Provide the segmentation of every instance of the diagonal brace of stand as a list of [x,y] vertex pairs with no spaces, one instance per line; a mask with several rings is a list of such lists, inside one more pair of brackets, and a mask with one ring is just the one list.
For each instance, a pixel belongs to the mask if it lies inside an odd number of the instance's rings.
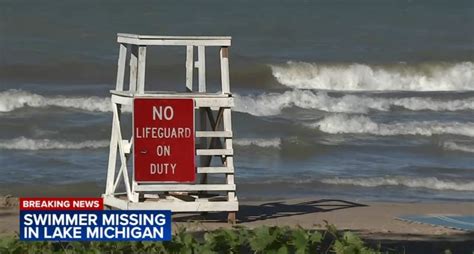
[[[217,130],[219,126],[222,122],[223,116],[223,112],[224,112],[223,108],[220,108],[217,114],[217,119],[215,118],[213,113],[211,109],[207,107],[206,109],[205,107],[206,114],[211,126],[210,126],[212,131],[217,131]],[[221,142],[220,138],[216,137],[212,137],[207,148],[208,149],[214,149],[212,148],[218,149],[223,148],[222,142]],[[206,156],[202,165],[202,166],[209,167],[212,161],[213,156]],[[203,174],[202,178],[201,179],[201,184],[207,183],[207,174]],[[222,163],[225,163],[225,160],[222,156],[221,159]]]

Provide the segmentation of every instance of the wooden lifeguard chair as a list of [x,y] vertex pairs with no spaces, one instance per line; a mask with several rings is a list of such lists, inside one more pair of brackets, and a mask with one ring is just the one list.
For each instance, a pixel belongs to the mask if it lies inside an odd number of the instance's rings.
[[[231,44],[231,37],[201,36],[158,36],[127,34],[117,34],[117,40],[120,45],[116,87],[111,93],[113,117],[108,166],[104,204],[108,207],[117,209],[146,210],[170,210],[174,212],[228,212],[228,218],[229,222],[235,222],[235,214],[238,209],[238,200],[236,194],[236,186],[234,180],[234,171],[232,137],[231,110],[234,103],[230,90],[229,73],[229,56],[228,49]],[[192,99],[194,103],[194,112],[198,117],[195,126],[194,134],[196,143],[195,149],[196,163],[195,172],[198,177],[196,181],[188,183],[168,182],[139,182],[133,177],[135,170],[134,165],[130,168],[127,162],[134,157],[134,133],[133,126],[131,133],[123,133],[122,107],[129,107],[134,105],[134,100],[143,98],[164,99]],[[149,91],[145,90],[145,74],[146,54],[148,46],[186,46],[186,59],[185,63],[186,77],[185,92],[172,91],[168,92]],[[221,87],[220,91],[211,93],[206,90],[206,47],[220,47],[220,57]],[[129,65],[129,72],[130,76],[128,88],[124,90],[124,83],[127,61]],[[220,183],[209,183],[208,174],[220,174]],[[193,86],[194,68],[198,68],[198,87]],[[194,53],[197,47],[197,61],[194,60]],[[212,163],[213,158],[218,158]]]

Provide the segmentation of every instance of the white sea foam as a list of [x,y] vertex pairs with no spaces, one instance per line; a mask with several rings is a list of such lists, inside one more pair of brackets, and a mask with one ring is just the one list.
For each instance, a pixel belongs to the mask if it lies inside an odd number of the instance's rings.
[[327,184],[342,185],[351,185],[365,187],[393,186],[401,186],[413,188],[422,188],[438,190],[472,191],[474,191],[474,182],[469,181],[463,181],[441,180],[435,177],[390,177],[378,177],[356,178],[337,178],[323,179],[320,181]]
[[398,122],[387,124],[374,122],[369,117],[360,115],[352,116],[341,114],[333,114],[325,117],[321,120],[315,123],[310,125],[310,127],[320,128],[321,131],[332,134],[348,133],[367,134],[386,136],[399,135],[417,135],[430,136],[440,134],[450,134],[474,137],[474,123],[443,122],[431,121]]
[[78,142],[64,141],[45,139],[31,139],[23,137],[13,139],[9,140],[0,140],[0,149],[13,150],[40,150],[63,149],[95,149],[99,148],[108,147],[110,141],[105,140],[97,141],[91,140]]
[[[256,96],[243,96],[235,95],[236,106],[236,110],[258,116],[277,115],[284,109],[296,106],[305,109],[315,109],[330,112],[353,113],[366,113],[370,110],[387,111],[392,107],[396,106],[415,111],[421,110],[446,111],[474,110],[474,98],[470,98],[455,100],[436,100],[429,98],[416,97],[400,98],[392,98],[370,97],[363,95],[347,95],[340,97],[334,97],[330,96],[325,92],[313,92],[306,90],[300,90],[296,89],[281,94],[277,93],[267,93]],[[92,96],[90,97],[72,97],[58,96],[50,97],[19,90],[8,90],[0,93],[0,112],[9,112],[26,106],[33,107],[44,107],[53,106],[78,109],[86,111],[105,112],[111,112],[111,106],[110,98]],[[132,108],[124,107],[122,111],[130,112]]]
[[316,89],[331,90],[372,90],[383,91],[394,90],[417,91],[439,91],[474,90],[474,64],[471,62],[463,62],[450,64],[446,63],[434,63],[415,65],[399,64],[395,66],[371,66],[363,64],[328,65],[322,64],[302,62],[290,62],[284,65],[271,65],[273,75],[279,83],[292,88]]
[[442,147],[447,150],[456,151],[460,151],[470,153],[474,153],[474,146],[470,145],[462,144],[452,141],[446,141],[442,143]]
[[94,96],[90,97],[70,97],[58,96],[50,97],[19,90],[8,90],[6,91],[0,92],[0,112],[9,112],[26,106],[33,107],[43,107],[54,106],[78,109],[87,111],[106,112],[111,111],[111,105],[110,98],[103,98]]
[[281,145],[281,139],[279,138],[270,138],[266,139],[262,138],[243,138],[239,139],[234,139],[233,143],[238,146],[256,146],[264,148],[274,148],[279,149]]
[[284,109],[296,106],[305,109],[315,109],[329,112],[352,113],[366,113],[371,110],[384,111],[388,111],[394,106],[403,108],[414,111],[426,110],[437,111],[449,111],[474,110],[474,98],[470,98],[453,100],[436,100],[431,98],[417,97],[396,98],[370,97],[363,95],[347,95],[339,97],[330,96],[325,92],[314,92],[307,90],[296,90],[289,91],[282,93],[273,93],[263,94],[256,96],[235,96],[236,110],[258,116],[277,115]]

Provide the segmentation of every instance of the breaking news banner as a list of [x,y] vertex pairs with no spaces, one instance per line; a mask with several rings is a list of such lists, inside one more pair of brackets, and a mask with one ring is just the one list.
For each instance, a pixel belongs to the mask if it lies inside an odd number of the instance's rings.
[[140,210],[103,210],[103,198],[20,198],[20,240],[31,241],[167,241],[171,240],[171,211],[166,210],[162,211]]

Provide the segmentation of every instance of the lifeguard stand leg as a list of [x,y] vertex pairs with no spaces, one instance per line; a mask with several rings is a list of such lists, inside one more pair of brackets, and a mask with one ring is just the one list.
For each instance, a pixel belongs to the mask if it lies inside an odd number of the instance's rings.
[[[198,60],[195,64],[198,69],[198,91],[202,93],[206,93],[206,69],[205,50],[205,46],[198,46]],[[205,108],[199,108],[200,124],[200,128],[203,132],[208,130],[207,117],[207,113]],[[199,163],[201,167],[208,167],[207,163],[208,159],[207,156],[201,156]],[[202,137],[200,141],[201,147],[205,149],[208,147],[208,137]],[[207,174],[205,173],[201,175],[200,183],[203,184],[207,183]],[[204,191],[200,193],[205,193]]]
[[227,219],[228,223],[233,225],[236,224],[236,212],[228,212],[228,216]]
[[187,46],[186,49],[186,88],[187,92],[193,92],[193,82],[194,62],[194,46]]
[[[114,183],[116,166],[117,146],[117,140],[116,129],[120,127],[115,125],[115,119],[116,115],[114,113],[113,117],[110,146],[108,165],[107,178],[105,195],[112,195],[114,191]],[[117,71],[116,90],[120,91],[124,90],[123,89],[125,70],[125,66],[127,58],[127,46],[124,44],[120,44],[119,49],[119,54]],[[111,105],[114,107],[116,105]]]
[[[230,94],[230,89],[229,66],[229,56],[228,47],[221,47],[220,50],[221,77],[222,88],[222,92],[226,94]],[[226,174],[226,178],[227,184],[235,184],[234,177],[234,170],[233,156],[225,156],[225,165],[230,168],[232,168],[232,173]],[[228,131],[231,132],[232,130],[231,109],[227,107],[224,111],[224,120],[223,118],[224,126],[224,131]],[[228,222],[234,224],[235,224],[236,220],[236,212],[228,212]],[[228,138],[225,138],[225,149],[233,149],[232,137]],[[236,200],[236,196],[234,191],[228,191],[227,194],[228,201]]]
[[129,62],[130,68],[130,72],[129,87],[129,91],[131,92],[135,92],[137,87],[137,82],[138,62],[138,46],[134,45],[131,45],[130,64]]
[[146,46],[139,46],[138,49],[138,64],[137,83],[137,93],[139,94],[143,94],[145,90],[145,80],[146,60]]

